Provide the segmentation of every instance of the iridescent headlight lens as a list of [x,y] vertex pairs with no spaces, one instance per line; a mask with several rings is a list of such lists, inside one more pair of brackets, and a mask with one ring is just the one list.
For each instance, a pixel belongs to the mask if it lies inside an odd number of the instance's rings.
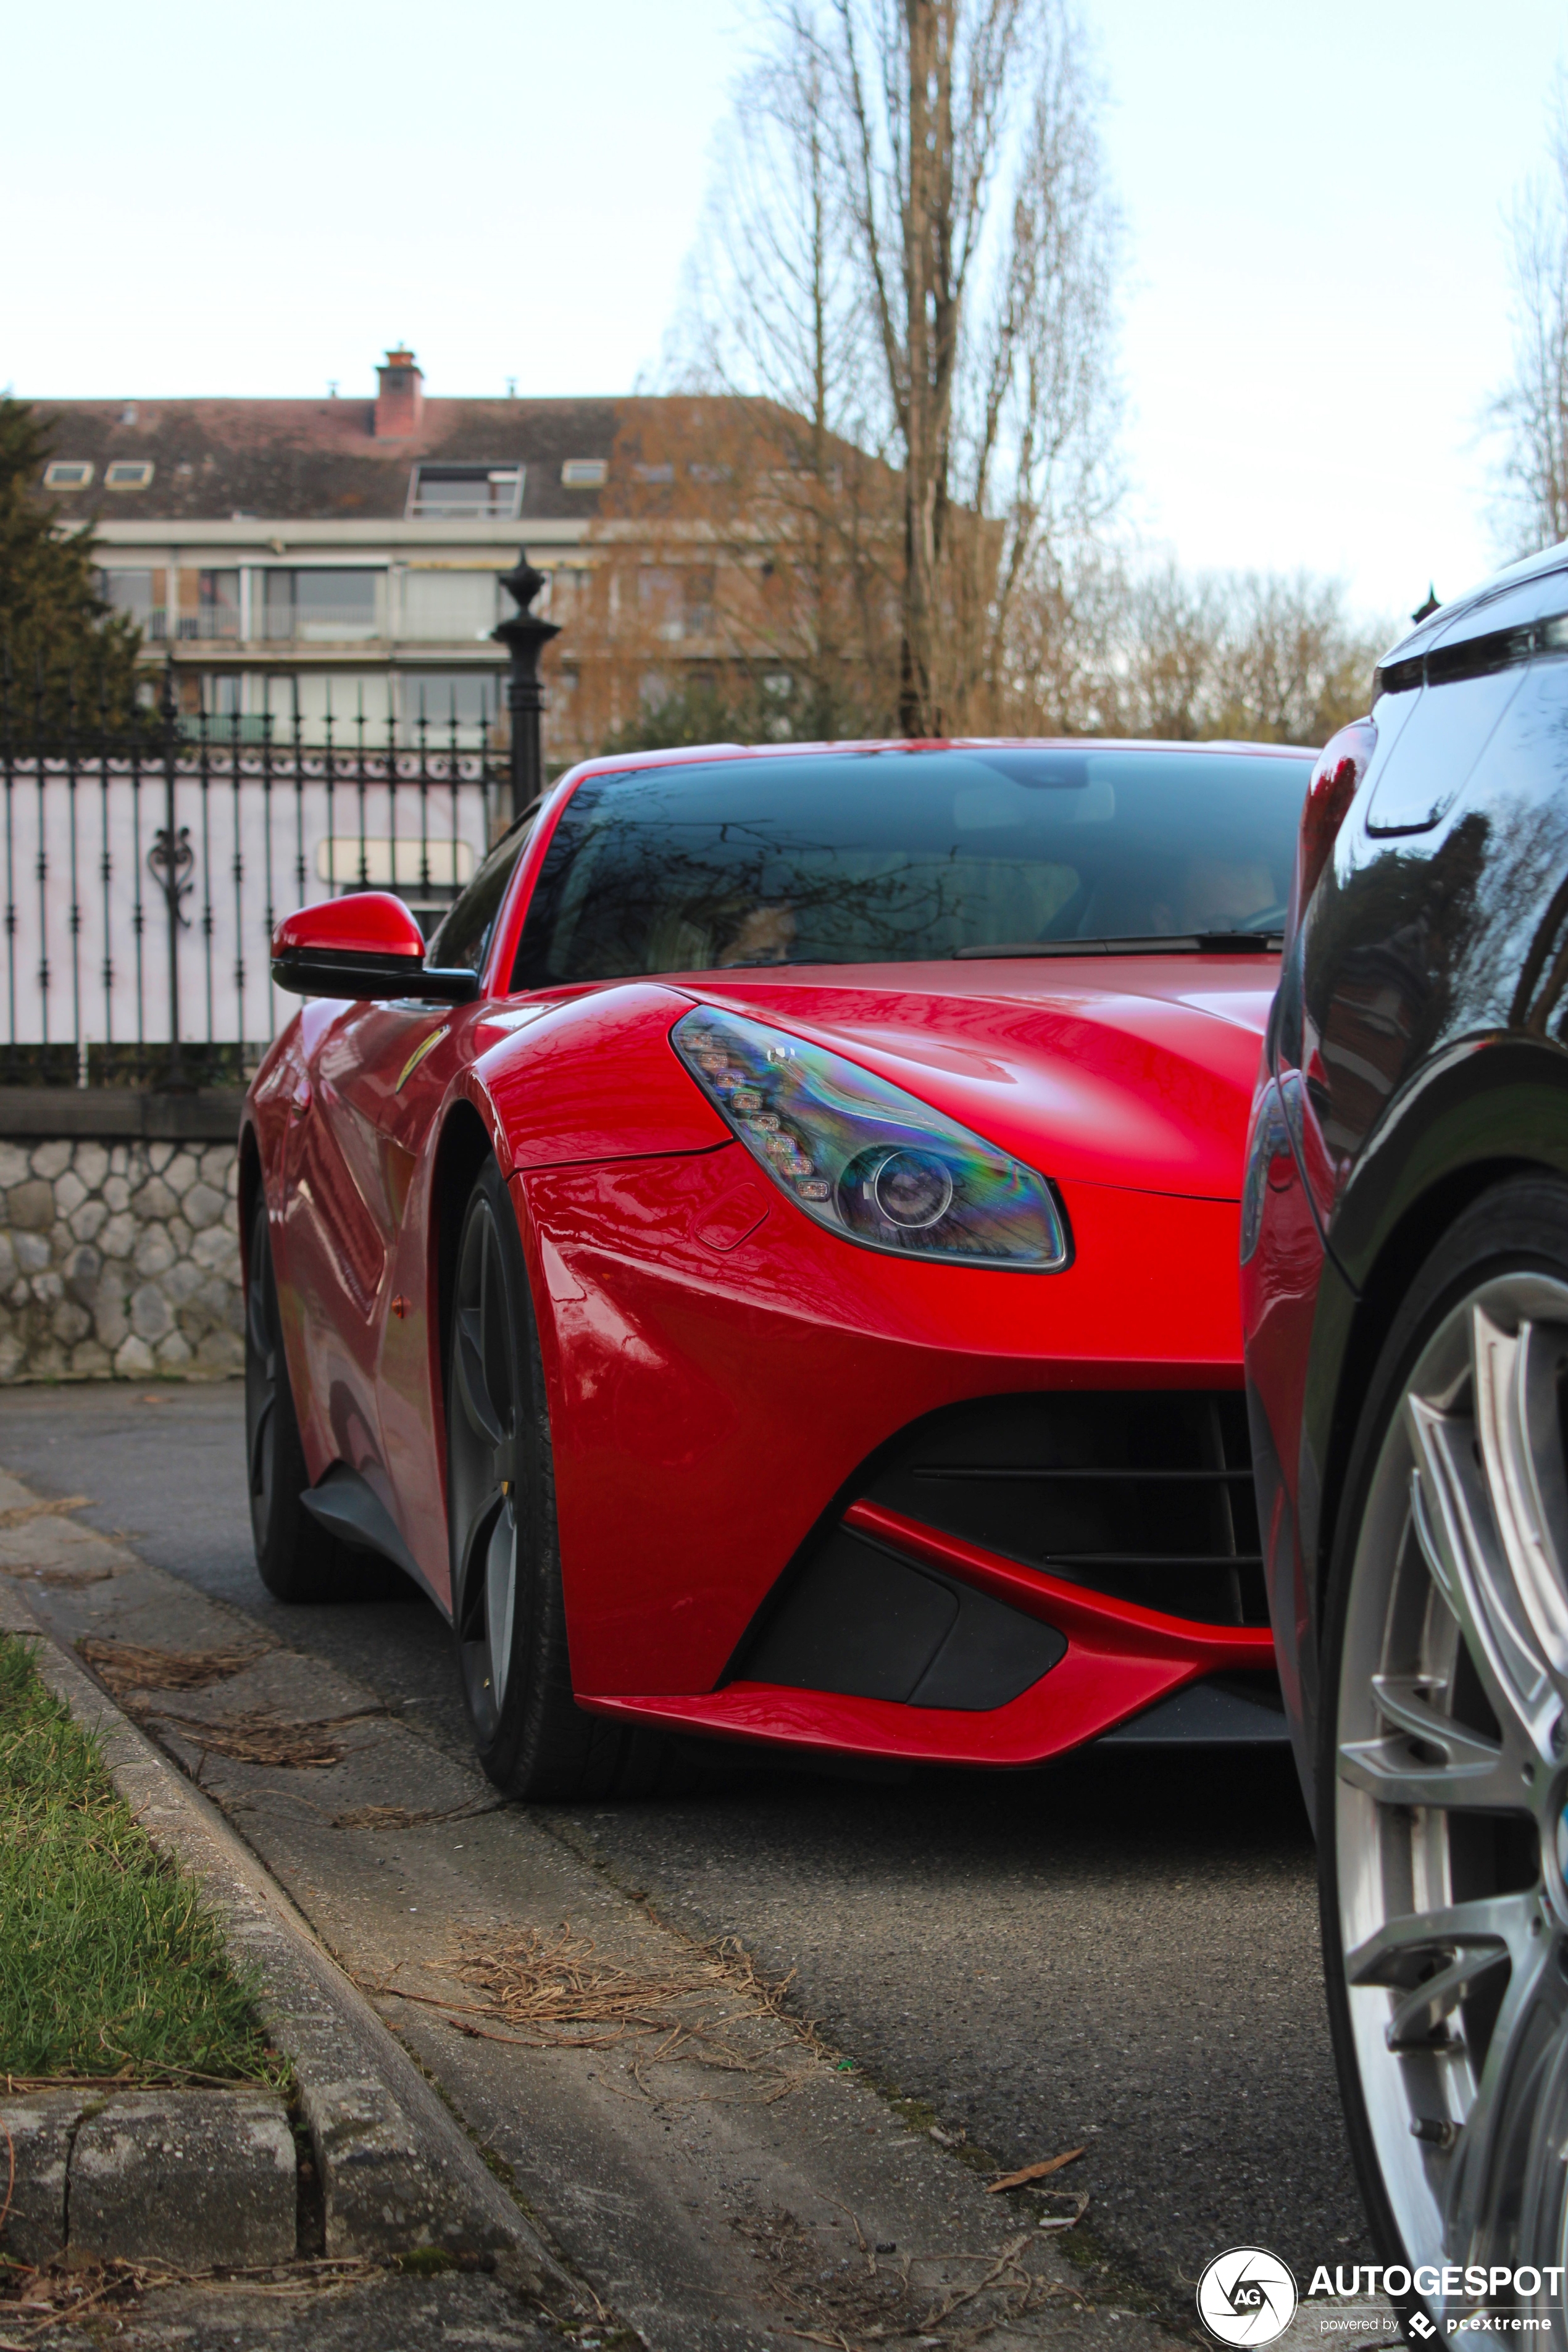
[[779,1186],[817,1222],[865,1244],[896,1254],[1019,1270],[1055,1271],[1068,1264],[1069,1249],[1066,1221],[1048,1184],[1036,1172],[901,1089],[825,1048],[734,1014],[700,1007],[685,1016],[671,1033],[675,1048],[700,1087]]

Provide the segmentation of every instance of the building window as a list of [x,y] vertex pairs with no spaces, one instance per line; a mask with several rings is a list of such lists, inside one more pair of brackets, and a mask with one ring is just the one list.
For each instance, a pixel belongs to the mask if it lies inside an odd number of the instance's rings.
[[[203,570],[195,574],[195,607],[183,607],[178,617],[178,636],[184,640],[236,641],[240,634],[240,601],[238,570]],[[181,587],[188,593],[192,574],[182,573]]]
[[371,570],[323,569],[269,569],[265,572],[264,634],[268,638],[311,641],[342,641],[372,638],[378,635],[378,585],[385,574]]
[[593,577],[593,572],[587,567],[557,564],[548,574],[548,588],[544,609],[559,625],[584,617],[588,614]]
[[176,688],[180,727],[185,734],[216,743],[258,739],[262,730],[257,722],[245,719],[245,680],[237,674],[202,673],[184,667],[178,673]]
[[91,462],[55,459],[47,464],[44,475],[44,487],[48,489],[69,491],[82,490],[89,487],[94,478],[95,468]]
[[605,458],[574,458],[563,461],[561,470],[561,481],[563,487],[576,488],[597,488],[603,487],[607,478],[608,464]]
[[105,487],[110,489],[126,490],[141,489],[149,487],[153,479],[154,465],[152,461],[121,459],[110,462],[105,470]]
[[712,569],[701,566],[688,566],[684,577],[684,625],[688,636],[704,637],[712,635],[714,625],[715,573]]
[[411,478],[407,514],[414,519],[515,519],[521,511],[524,471],[521,466],[489,466],[482,464],[449,466],[422,464],[415,467]]
[[403,576],[400,636],[416,642],[458,644],[488,639],[500,617],[498,580],[492,572],[425,571],[410,568]]
[[673,462],[660,462],[637,463],[632,470],[639,481],[648,484],[671,484],[676,477]]
[[680,570],[661,565],[644,565],[637,573],[638,611],[642,625],[666,642],[677,642],[686,634],[683,578]]
[[386,670],[361,673],[329,672],[272,673],[258,682],[272,740],[285,747],[296,739],[306,745],[353,746],[363,740],[369,749],[385,745],[388,740],[392,679]]
[[151,569],[115,569],[100,572],[100,590],[103,598],[115,613],[125,616],[147,635],[163,636],[163,612],[154,604],[154,574]]
[[401,730],[405,741],[418,741],[422,732],[433,750],[440,747],[443,739],[450,740],[454,729],[459,743],[473,743],[482,734],[494,734],[503,698],[501,673],[471,668],[460,670],[408,670],[400,674]]

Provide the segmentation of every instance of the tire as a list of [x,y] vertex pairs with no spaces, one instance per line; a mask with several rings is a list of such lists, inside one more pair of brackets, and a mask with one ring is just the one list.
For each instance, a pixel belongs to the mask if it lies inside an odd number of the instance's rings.
[[[1322,1925],[1330,2021],[1352,2150],[1380,2254],[1406,2273],[1405,2316],[1422,2307],[1436,2327],[1487,2305],[1563,2322],[1563,2243],[1568,2213],[1568,1184],[1522,1176],[1495,1187],[1463,1213],[1436,1246],[1409,1287],[1374,1373],[1339,1517],[1326,1605],[1318,1790]],[[1525,2292],[1443,2294],[1443,2265],[1524,2268]]]
[[454,1629],[463,1692],[479,1761],[492,1783],[519,1799],[569,1801],[611,1794],[673,1793],[697,1777],[674,1764],[664,1738],[608,1722],[580,1710],[574,1698],[556,1517],[552,1452],[539,1339],[515,1210],[499,1168],[489,1160],[473,1184],[460,1229],[447,1336],[447,1475]]
[[288,1603],[342,1602],[382,1598],[403,1580],[390,1565],[342,1546],[304,1509],[301,1498],[310,1486],[288,1370],[264,1197],[258,1199],[252,1217],[247,1291],[245,1384],[247,1480],[255,1555],[261,1580],[272,1597]]

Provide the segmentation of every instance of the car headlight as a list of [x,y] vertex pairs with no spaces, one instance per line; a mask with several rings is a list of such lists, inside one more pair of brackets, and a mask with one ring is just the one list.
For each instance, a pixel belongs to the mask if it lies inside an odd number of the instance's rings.
[[828,1050],[732,1013],[700,1008],[683,1017],[671,1034],[676,1051],[704,1093],[773,1179],[810,1217],[847,1237],[892,1254],[1018,1270],[1055,1271],[1067,1265],[1070,1252],[1066,1221],[1048,1184],[1037,1173],[903,1090]]

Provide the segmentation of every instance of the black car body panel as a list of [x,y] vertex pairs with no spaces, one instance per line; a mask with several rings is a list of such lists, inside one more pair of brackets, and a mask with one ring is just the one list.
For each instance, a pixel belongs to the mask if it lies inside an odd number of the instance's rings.
[[1385,656],[1376,677],[1376,750],[1287,954],[1265,1054],[1251,1150],[1262,1225],[1252,1267],[1300,1290],[1298,1335],[1310,1327],[1304,1373],[1281,1374],[1290,1349],[1268,1345],[1244,1269],[1249,1391],[1259,1508],[1283,1687],[1310,1803],[1320,1609],[1339,1488],[1376,1357],[1405,1283],[1453,1216],[1499,1176],[1524,1167],[1568,1173],[1568,551],[1557,549],[1435,616]]

